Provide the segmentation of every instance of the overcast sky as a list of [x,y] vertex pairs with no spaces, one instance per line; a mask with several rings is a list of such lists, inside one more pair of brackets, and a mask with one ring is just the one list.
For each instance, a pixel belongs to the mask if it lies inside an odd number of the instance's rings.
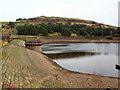
[[106,24],[117,26],[118,26],[118,1],[120,0],[1,0],[0,5],[0,21],[14,21],[18,18],[30,18],[43,15],[48,16],[68,17],[73,18],[78,18],[87,20],[91,20]]

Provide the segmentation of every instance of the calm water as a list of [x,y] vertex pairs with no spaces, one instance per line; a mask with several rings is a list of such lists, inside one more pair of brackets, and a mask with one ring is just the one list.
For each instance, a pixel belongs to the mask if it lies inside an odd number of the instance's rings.
[[92,74],[94,73],[106,76],[118,77],[118,71],[119,70],[115,69],[115,64],[118,64],[118,44],[116,43],[73,43],[75,44],[71,43],[73,44],[46,44],[42,45],[43,53],[44,53],[50,58],[64,68],[68,69],[69,70],[85,73],[89,73]]

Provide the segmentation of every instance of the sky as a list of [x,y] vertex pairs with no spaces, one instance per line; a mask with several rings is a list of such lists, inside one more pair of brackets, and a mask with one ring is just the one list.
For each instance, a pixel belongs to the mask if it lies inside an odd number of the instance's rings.
[[46,16],[56,16],[60,17],[77,18],[87,20],[97,21],[98,22],[110,25],[117,26],[118,26],[118,4],[119,0],[1,0],[0,5],[0,21],[14,21],[18,18],[30,18],[43,15]]

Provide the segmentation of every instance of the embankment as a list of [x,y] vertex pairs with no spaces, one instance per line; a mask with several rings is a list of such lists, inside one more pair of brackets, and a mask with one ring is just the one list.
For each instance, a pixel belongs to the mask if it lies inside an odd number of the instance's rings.
[[26,49],[25,47],[17,45],[11,44],[9,44],[3,48],[2,56],[2,83],[7,83],[17,88],[108,88],[106,87],[114,88],[118,88],[118,78],[108,77],[94,75],[79,73],[70,71],[62,68],[58,65],[55,63],[51,61],[48,60],[50,59],[41,53],[36,52],[32,50]]

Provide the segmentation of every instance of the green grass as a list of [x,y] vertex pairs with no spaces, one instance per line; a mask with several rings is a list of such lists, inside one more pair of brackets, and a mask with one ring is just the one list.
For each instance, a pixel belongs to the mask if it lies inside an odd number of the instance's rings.
[[48,36],[52,37],[56,36],[54,37],[58,36],[61,36],[61,34],[59,33],[51,33],[53,34],[49,34]]
[[16,45],[25,47],[24,42],[25,41],[18,39],[20,40],[13,40],[11,43]]
[[10,37],[15,38],[25,38],[27,36],[23,35],[13,35]]

